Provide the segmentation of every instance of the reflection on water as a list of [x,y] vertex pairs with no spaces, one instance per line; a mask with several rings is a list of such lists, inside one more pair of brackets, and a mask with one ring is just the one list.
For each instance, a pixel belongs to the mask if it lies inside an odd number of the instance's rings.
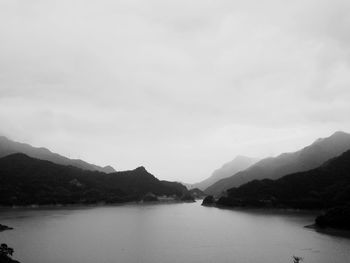
[[24,263],[107,263],[115,262],[129,263],[153,263],[232,262],[243,263],[247,262],[272,263],[291,262],[291,255],[303,256],[305,263],[345,263],[350,259],[350,239],[322,234],[303,227],[313,222],[314,215],[276,212],[226,210],[200,206],[199,202],[187,204],[133,205],[79,208],[81,207],[49,209],[16,209],[0,211],[0,223],[14,227],[16,229],[0,233],[0,240],[15,248],[15,258]]

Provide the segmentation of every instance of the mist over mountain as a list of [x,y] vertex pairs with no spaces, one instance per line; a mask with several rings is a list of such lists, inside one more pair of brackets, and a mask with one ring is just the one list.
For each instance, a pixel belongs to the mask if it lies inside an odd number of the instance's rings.
[[192,188],[197,188],[201,190],[205,190],[208,187],[220,180],[229,177],[238,172],[246,169],[258,161],[258,159],[244,156],[238,156],[231,161],[226,163],[220,168],[215,170],[210,177],[200,182],[191,185]]
[[18,153],[22,153],[34,158],[50,161],[57,164],[66,165],[70,165],[86,170],[94,171],[98,171],[106,173],[111,173],[116,172],[112,166],[108,166],[102,167],[97,165],[91,164],[79,159],[70,159],[64,156],[54,153],[49,150],[45,148],[39,147],[41,148],[34,147],[28,144],[13,141],[3,136],[0,136],[0,158],[11,154]]
[[267,179],[259,180],[255,180],[245,184],[237,188],[232,188],[227,190],[227,197],[221,197],[219,201],[220,205],[239,206],[275,206],[297,208],[305,208],[310,209],[315,208],[319,209],[347,205],[350,201],[350,150],[339,156],[327,161],[319,167],[308,171],[295,173],[287,175],[275,180]]
[[161,181],[147,171],[144,167],[140,167],[133,170],[118,172],[107,174],[102,172],[85,170],[71,166],[60,165],[49,161],[36,159],[21,153],[16,153],[0,159],[0,205],[11,206],[16,205],[49,204],[99,203],[97,202],[115,203],[140,200],[146,193],[151,193],[157,196],[163,195],[180,197],[188,192],[184,186],[178,183],[165,181]]
[[343,132],[337,132],[329,137],[316,140],[314,143],[296,152],[288,153],[284,153],[276,157],[265,158],[243,171],[237,173],[227,178],[220,180],[207,188],[205,192],[212,195],[219,195],[226,190],[233,187],[238,187],[243,184],[256,179],[265,179],[263,178],[275,179],[279,178],[287,174],[310,170],[319,166],[326,161],[337,156],[350,149],[350,134]]

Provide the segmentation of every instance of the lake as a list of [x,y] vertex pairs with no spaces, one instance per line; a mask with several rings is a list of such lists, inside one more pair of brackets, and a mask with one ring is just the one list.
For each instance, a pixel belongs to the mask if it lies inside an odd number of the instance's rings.
[[42,209],[1,209],[0,214],[0,223],[13,227],[14,230],[0,232],[0,242],[4,242],[15,249],[14,258],[24,263],[167,263],[203,263],[207,262],[220,263],[228,262],[233,263],[276,263],[291,262],[291,257],[295,255],[303,257],[305,263],[342,263],[350,261],[350,239],[318,233],[303,226],[313,223],[315,214],[251,210],[228,210],[201,206],[199,202],[191,203],[135,205],[60,208]]

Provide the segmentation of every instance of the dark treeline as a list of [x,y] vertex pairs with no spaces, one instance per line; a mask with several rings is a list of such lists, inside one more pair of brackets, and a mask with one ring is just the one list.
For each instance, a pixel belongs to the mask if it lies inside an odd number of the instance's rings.
[[310,145],[296,152],[284,153],[276,157],[265,158],[247,169],[237,173],[227,178],[221,180],[206,189],[205,192],[211,195],[217,196],[221,195],[222,192],[234,187],[238,187],[254,180],[260,180],[267,179],[276,180],[286,175],[291,174],[308,171],[316,168],[320,166],[325,162],[340,155],[350,149],[350,134],[342,132],[337,132],[329,137],[317,140]]
[[[350,205],[350,150],[340,156],[330,160],[318,168],[309,171],[296,173],[288,175],[276,180],[265,179],[263,180],[255,180],[245,184],[237,188],[232,188],[228,190],[226,196],[223,196],[216,201],[217,205],[233,207],[271,207],[301,209],[331,209],[324,215],[317,218],[316,223],[320,226],[329,226],[345,228],[350,228]],[[208,197],[203,204],[209,204],[215,201]]]
[[[14,251],[15,250],[7,245],[8,244],[2,243],[0,246],[0,263],[20,263],[12,258]],[[14,228],[4,225],[0,224],[0,232],[8,230],[12,230]]]
[[187,189],[179,183],[161,181],[141,167],[134,170],[107,174],[101,172],[84,170],[71,166],[58,165],[51,162],[35,159],[22,154],[14,154],[0,159],[0,205],[8,206],[21,205],[30,205],[34,204],[43,205],[59,204],[96,203],[100,202],[109,203],[116,203],[140,200],[149,192],[157,196],[172,196],[179,199],[188,193]]

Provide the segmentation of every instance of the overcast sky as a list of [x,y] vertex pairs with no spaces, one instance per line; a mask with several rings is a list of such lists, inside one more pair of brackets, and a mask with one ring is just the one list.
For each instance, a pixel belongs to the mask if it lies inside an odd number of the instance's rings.
[[338,130],[350,131],[350,0],[238,1],[179,0],[173,1],[119,0],[0,0],[0,133],[12,139],[47,148],[72,158],[79,158],[101,165],[111,164],[119,170],[132,169],[142,165],[159,178],[193,183],[210,175],[212,171],[239,154],[256,157],[264,157],[298,149],[321,137],[325,137]]

